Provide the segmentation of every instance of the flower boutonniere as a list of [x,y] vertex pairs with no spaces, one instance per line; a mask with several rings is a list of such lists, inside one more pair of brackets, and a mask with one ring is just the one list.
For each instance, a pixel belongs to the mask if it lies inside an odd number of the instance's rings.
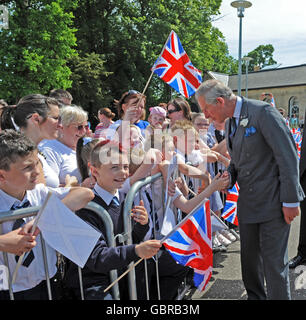
[[246,127],[248,123],[248,118],[243,118],[245,119],[240,120],[240,125],[244,127]]

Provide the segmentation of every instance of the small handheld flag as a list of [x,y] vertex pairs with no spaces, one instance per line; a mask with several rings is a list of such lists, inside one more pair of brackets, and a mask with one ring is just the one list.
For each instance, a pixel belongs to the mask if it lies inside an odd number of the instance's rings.
[[194,283],[200,291],[204,290],[212,274],[212,265],[213,261],[212,246],[212,242],[211,225],[209,200],[204,203],[206,204],[202,204],[196,208],[181,221],[180,225],[173,233],[173,231],[162,241],[165,247],[176,261],[182,265],[190,267],[194,269]]
[[226,201],[224,207],[221,217],[227,221],[237,226],[238,226],[237,209],[237,203],[239,195],[239,188],[238,183],[234,183],[236,184],[229,190],[228,189],[228,193],[226,197]]

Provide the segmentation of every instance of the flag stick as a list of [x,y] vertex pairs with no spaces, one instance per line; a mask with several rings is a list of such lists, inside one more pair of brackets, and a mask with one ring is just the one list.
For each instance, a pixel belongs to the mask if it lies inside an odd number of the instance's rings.
[[226,229],[230,229],[229,228],[220,218],[221,217],[217,217],[219,216],[217,215],[211,210],[210,209],[211,214],[223,225],[224,225]]
[[104,290],[104,293],[108,291],[110,289],[120,280],[128,273],[134,268],[143,260],[145,259],[143,258],[141,258],[122,274]]
[[[37,215],[31,229],[31,234],[33,234],[37,226],[39,220],[44,209],[45,209],[46,205],[50,198],[52,194],[53,193],[49,191],[46,198]],[[25,251],[19,258],[15,269],[12,278],[12,283],[14,283],[16,279],[17,275],[17,273],[20,267],[24,257],[25,253]]]

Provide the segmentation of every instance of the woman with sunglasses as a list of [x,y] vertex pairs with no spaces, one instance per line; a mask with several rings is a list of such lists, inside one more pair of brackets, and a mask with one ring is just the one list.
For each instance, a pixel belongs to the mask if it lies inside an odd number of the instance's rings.
[[191,121],[191,109],[189,103],[183,98],[178,97],[168,102],[167,107],[167,112],[168,116],[170,119],[170,127],[172,127],[176,121],[181,120],[187,120]]
[[[43,140],[55,139],[58,137],[59,121],[59,103],[55,99],[46,97],[39,94],[32,94],[22,98],[15,107],[4,107],[1,117],[1,129],[13,129],[17,131],[21,131],[37,145]],[[39,180],[40,183],[44,183],[50,187],[57,187],[59,184],[58,176],[48,164],[43,156],[40,152],[38,155],[41,163],[41,174]]]
[[63,107],[60,109],[61,125],[59,129],[59,134],[56,140],[45,141],[41,146],[41,148],[45,156],[48,163],[57,174],[59,178],[60,185],[65,185],[70,177],[74,176],[76,179],[76,183],[81,184],[81,176],[77,166],[76,151],[77,142],[81,137],[85,136],[88,129],[88,113],[78,106],[72,105]]

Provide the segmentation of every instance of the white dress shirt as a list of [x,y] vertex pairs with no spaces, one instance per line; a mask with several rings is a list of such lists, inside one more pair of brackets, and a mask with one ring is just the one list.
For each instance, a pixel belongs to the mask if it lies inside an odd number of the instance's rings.
[[[13,292],[17,292],[30,289],[38,285],[42,281],[46,279],[41,245],[40,234],[36,238],[37,245],[32,249],[34,254],[34,259],[28,267],[25,267],[21,265],[18,271],[15,283],[12,286]],[[0,211],[9,211],[13,205],[21,205],[27,200],[30,202],[31,206],[37,206],[42,205],[49,191],[50,190],[61,199],[65,197],[69,192],[70,188],[49,188],[42,184],[38,184],[33,190],[27,190],[24,199],[21,201],[0,190]],[[52,278],[55,274],[57,270],[56,265],[56,261],[57,259],[55,250],[46,243],[46,250],[48,265],[49,277]],[[8,254],[9,267],[12,275],[17,265],[14,254]],[[3,229],[3,233],[7,233],[11,231],[15,220],[2,223]],[[4,265],[3,254],[4,253],[0,252],[0,265]],[[27,222],[33,219],[35,217],[28,217],[23,219]]]

